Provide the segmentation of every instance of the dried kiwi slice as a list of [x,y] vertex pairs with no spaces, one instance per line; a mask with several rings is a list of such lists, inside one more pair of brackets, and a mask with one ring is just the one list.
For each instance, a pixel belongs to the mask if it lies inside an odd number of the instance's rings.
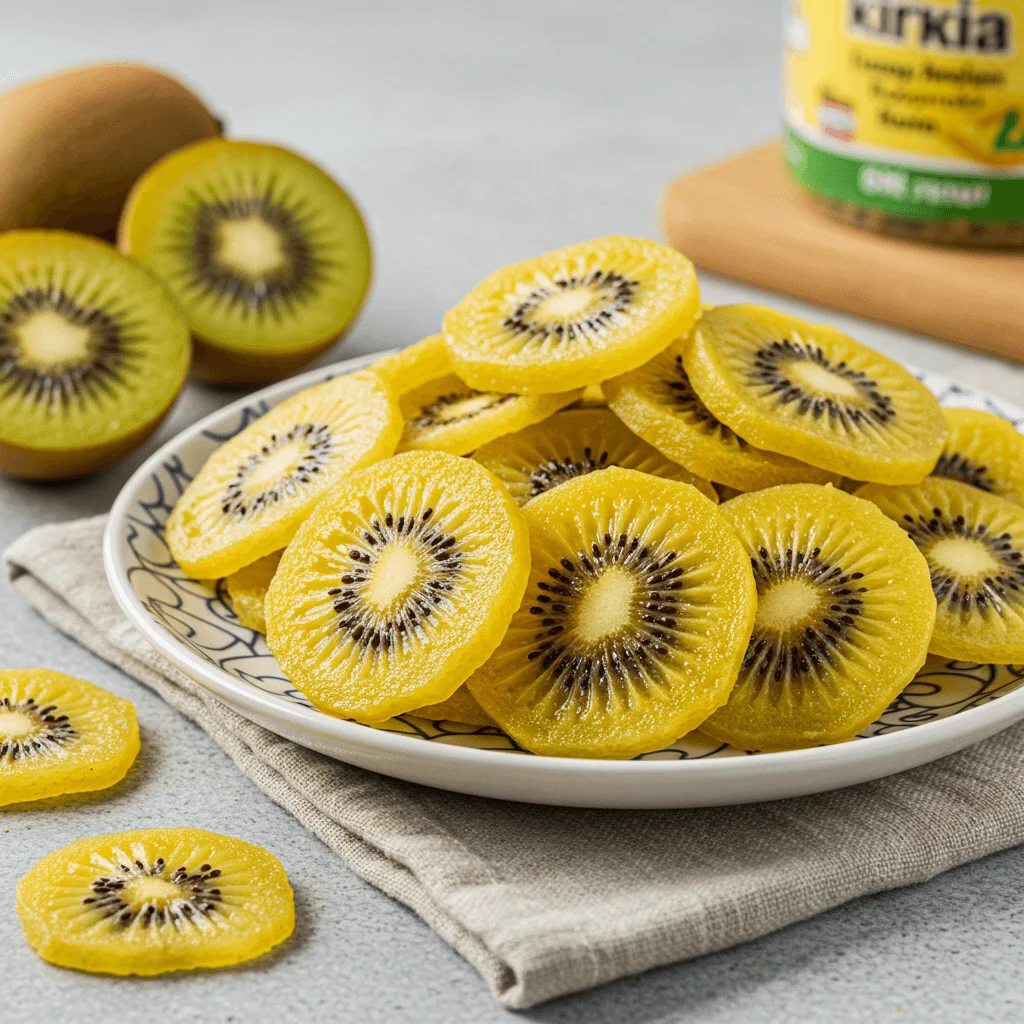
[[559,250],[499,270],[482,281],[446,315],[442,329],[458,376],[478,390],[533,394],[552,393],[593,384],[642,364],[692,326],[700,311],[699,290],[692,263],[674,249],[649,240],[624,236],[610,236]]
[[720,506],[749,556],[757,587],[757,613],[741,671],[727,705],[713,714],[700,728],[715,738],[747,750],[779,750],[845,741],[879,717],[924,664],[936,612],[926,562],[904,534],[867,502],[829,486],[800,484],[781,486],[736,497]]
[[1024,505],[1024,436],[1006,419],[990,412],[960,408],[943,409],[949,431],[945,445],[933,472],[934,476],[957,480],[1015,502]]
[[930,650],[947,658],[984,664],[1024,664],[1024,507],[958,481],[932,476],[919,485],[898,486],[865,485],[856,495],[875,504],[907,533],[926,558],[938,609]]
[[43,669],[0,670],[0,806],[64,794],[101,789],[114,785],[124,777],[140,749],[139,731],[134,705],[91,683],[61,673]]
[[321,169],[289,150],[265,144],[217,138],[182,147],[156,163],[137,181],[126,203],[117,234],[121,249],[145,263],[165,282],[188,320],[196,341],[194,374],[215,384],[253,384],[284,377],[329,346],[357,315],[368,289],[371,271],[371,246],[361,216],[347,193]]
[[264,611],[264,600],[271,581],[280,561],[283,551],[278,551],[261,558],[225,578],[225,585],[231,606],[241,625],[265,635],[266,623]]
[[520,506],[565,481],[613,466],[628,468],[693,485],[710,499],[717,502],[717,494],[710,484],[664,456],[630,432],[611,411],[596,408],[559,412],[541,423],[498,439],[478,450],[473,457],[502,480]]
[[400,351],[387,354],[373,362],[369,368],[388,385],[399,398],[431,381],[451,373],[451,360],[442,335],[436,334],[427,337]]
[[532,566],[525,597],[497,651],[466,683],[485,711],[519,744],[539,754],[622,759],[662,747],[696,727],[727,699],[746,648],[755,608],[755,593],[748,558],[716,506],[692,486],[630,470],[614,467],[569,481],[535,498],[522,511],[529,525]]
[[229,575],[258,559],[284,547],[328,490],[346,473],[392,454],[402,429],[401,412],[386,385],[371,373],[363,372],[338,377],[300,392],[276,406],[214,452],[178,500],[166,524],[166,541],[179,566],[192,578],[216,578]]
[[457,455],[468,454],[494,439],[539,422],[580,397],[580,389],[562,393],[529,396],[477,391],[469,387],[457,376],[449,374],[426,383],[403,396],[399,404],[406,422],[398,451],[425,449],[445,451]]
[[41,859],[17,884],[17,909],[27,941],[42,958],[57,965],[90,972],[118,975],[153,975],[176,970],[229,966],[254,958],[286,939],[294,929],[294,896],[281,863],[265,849],[243,841],[192,828],[155,828],[79,839]]
[[755,448],[714,416],[693,390],[683,364],[683,354],[689,340],[681,338],[639,368],[604,382],[602,387],[610,408],[633,431],[669,458],[706,478],[743,492],[793,482],[838,483],[839,476],[780,454]]
[[495,648],[523,594],[528,568],[528,528],[501,482],[475,462],[445,453],[423,451],[401,454],[345,478],[309,518],[285,552],[265,600],[269,646],[289,678],[319,709],[372,724],[450,697]]
[[477,726],[494,726],[494,721],[486,713],[464,685],[458,688],[450,697],[443,701],[416,709],[408,714],[433,721],[448,721]]
[[101,241],[61,231],[11,231],[0,234],[0,471],[23,478],[50,479],[80,476],[108,466],[140,445],[154,430],[171,407],[187,376],[191,349],[188,328],[161,284],[144,268]]
[[682,358],[692,387],[715,416],[757,447],[782,452],[809,464],[859,480],[889,483],[915,483],[933,470],[946,437],[945,420],[937,400],[925,386],[899,364],[829,326],[813,325],[776,311],[753,305],[718,306],[704,314]]

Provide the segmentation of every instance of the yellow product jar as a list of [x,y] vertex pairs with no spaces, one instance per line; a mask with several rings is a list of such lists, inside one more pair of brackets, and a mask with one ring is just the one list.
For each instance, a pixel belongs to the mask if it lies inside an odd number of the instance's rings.
[[786,0],[786,40],[784,82],[785,160],[793,177],[834,217],[872,230],[929,241],[988,246],[1024,246],[1024,0]]

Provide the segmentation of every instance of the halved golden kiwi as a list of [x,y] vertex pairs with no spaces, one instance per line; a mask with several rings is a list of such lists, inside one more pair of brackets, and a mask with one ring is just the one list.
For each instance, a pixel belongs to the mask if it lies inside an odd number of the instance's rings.
[[228,576],[259,558],[284,548],[326,493],[346,473],[392,454],[403,429],[400,410],[388,387],[371,372],[361,372],[337,377],[287,398],[215,451],[179,498],[166,524],[166,541],[179,566],[194,579]]
[[159,161],[140,178],[127,199],[118,230],[119,247],[144,263],[166,284],[187,319],[196,342],[193,372],[198,378],[216,384],[253,384],[281,378],[309,361],[334,342],[357,315],[369,287],[372,249],[361,216],[347,193],[320,168],[283,147],[237,140],[211,139],[185,146]]
[[604,382],[602,388],[610,408],[634,432],[669,458],[707,479],[743,491],[796,482],[838,483],[839,475],[801,462],[788,456],[755,448],[712,414],[693,390],[683,364],[688,338],[680,338],[641,367]]
[[944,448],[932,473],[936,476],[957,480],[1015,502],[1024,505],[1024,437],[1011,422],[991,412],[961,408],[945,408],[944,412],[949,432]]
[[938,611],[930,650],[947,658],[978,663],[1024,664],[1024,507],[964,483],[940,477],[930,477],[918,485],[897,486],[865,485],[856,495],[875,504],[908,534],[927,560]]
[[925,560],[904,533],[869,503],[831,486],[784,485],[739,496],[719,506],[748,554],[757,586],[757,612],[743,664],[727,705],[714,713],[700,728],[715,738],[747,750],[781,750],[848,740],[879,717],[924,664],[935,618],[935,604]]
[[626,758],[663,747],[697,726],[727,699],[746,648],[755,609],[755,590],[748,558],[715,504],[690,485],[626,469],[614,467],[576,478],[534,498],[522,511],[530,527],[530,575],[525,597],[497,651],[466,683],[485,711],[522,746],[539,754],[575,757]]
[[100,240],[60,231],[13,231],[0,234],[0,471],[28,479],[54,479],[80,476],[106,467],[139,446],[153,432],[172,406],[187,376],[191,351],[188,328],[166,291],[148,270]]
[[478,390],[530,394],[557,393],[594,384],[642,364],[692,326],[700,311],[699,289],[692,263],[674,249],[646,239],[610,236],[548,253],[498,270],[483,280],[444,317],[443,334],[452,357],[454,371],[468,384]]
[[344,478],[318,507],[286,549],[265,600],[268,644],[291,681],[321,710],[372,724],[448,699],[497,646],[523,593],[528,569],[528,536],[521,514],[500,482],[476,462],[441,452],[421,451],[401,454]]
[[715,416],[754,446],[786,454],[819,468],[861,480],[888,483],[915,483],[933,470],[948,432],[941,408],[932,393],[902,366],[833,328],[809,323],[776,311],[753,305],[718,306],[704,314],[683,354],[684,367],[695,392]]
[[717,503],[717,493],[709,483],[667,458],[635,435],[609,410],[598,408],[569,410],[557,413],[541,423],[497,439],[477,450],[473,457],[502,480],[520,506],[539,495],[568,480],[613,466],[631,469],[690,484]]

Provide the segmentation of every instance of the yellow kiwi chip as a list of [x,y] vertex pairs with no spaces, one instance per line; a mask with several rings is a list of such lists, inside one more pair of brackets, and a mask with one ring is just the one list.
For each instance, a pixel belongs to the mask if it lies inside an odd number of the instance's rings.
[[692,326],[700,312],[700,298],[695,271],[690,261],[670,247],[649,240],[624,236],[609,236],[548,253],[498,270],[483,280],[444,317],[443,332],[457,375],[469,385],[482,391],[545,394],[591,385],[642,364]]
[[810,323],[757,305],[718,306],[704,314],[683,354],[683,364],[694,391],[717,418],[754,446],[786,454],[818,468],[859,480],[887,483],[915,483],[930,473],[939,458],[948,431],[941,407],[928,389],[901,365],[833,328]]
[[17,909],[27,941],[43,959],[59,966],[112,975],[154,975],[177,970],[231,966],[263,954],[293,933],[295,919],[293,893],[281,863],[265,849],[243,841],[192,828],[153,828],[79,839],[45,857],[20,880],[16,894]]

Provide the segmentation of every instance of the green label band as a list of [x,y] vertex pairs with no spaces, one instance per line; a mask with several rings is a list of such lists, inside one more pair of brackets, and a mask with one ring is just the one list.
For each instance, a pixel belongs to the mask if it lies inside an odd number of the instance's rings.
[[1024,178],[989,177],[948,172],[929,172],[900,165],[845,156],[815,146],[787,128],[785,134],[785,158],[792,175],[809,189],[823,196],[869,207],[904,218],[939,221],[961,219],[977,222],[1024,222]]

